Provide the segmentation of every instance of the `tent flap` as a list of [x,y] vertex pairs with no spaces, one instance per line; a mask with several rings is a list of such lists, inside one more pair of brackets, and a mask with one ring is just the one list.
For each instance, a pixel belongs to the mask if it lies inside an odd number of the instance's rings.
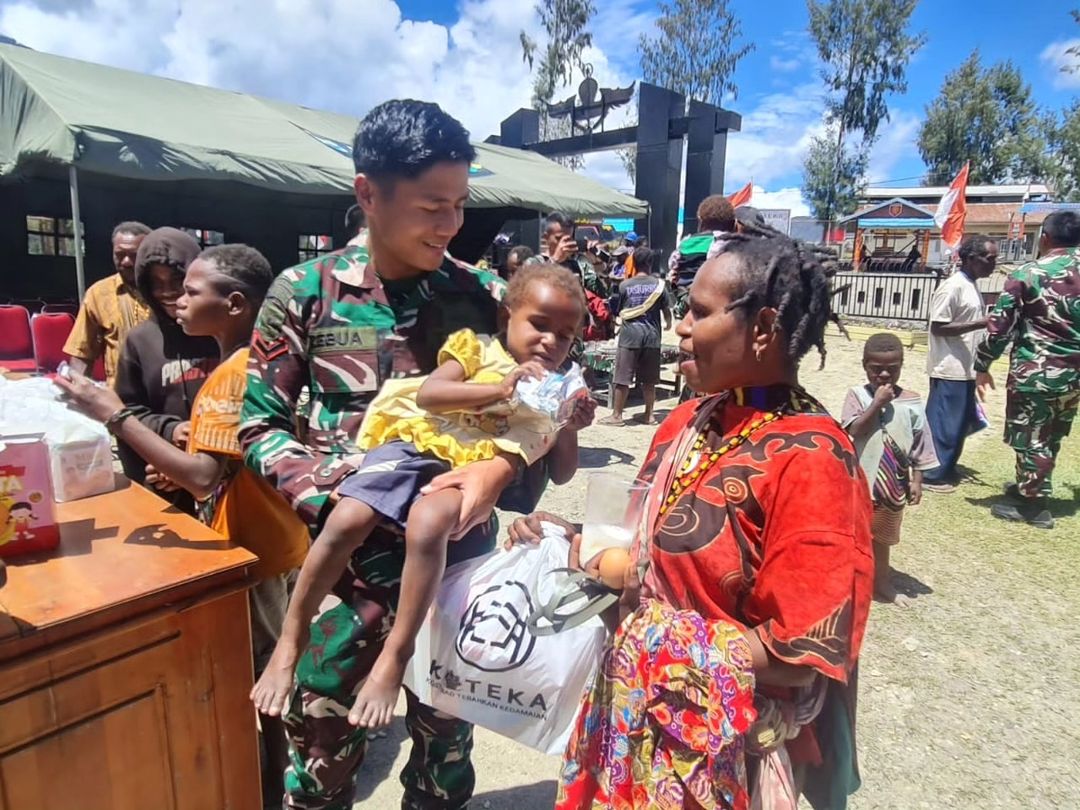
[[[52,162],[102,174],[155,181],[184,180],[230,180],[289,193],[350,194],[354,176],[350,144],[359,119],[333,113],[51,55],[12,45],[0,45],[0,179],[39,162]],[[471,207],[515,207],[543,211],[559,209],[578,216],[646,216],[646,204],[570,171],[535,153],[486,144],[476,144],[478,158],[471,171]]]

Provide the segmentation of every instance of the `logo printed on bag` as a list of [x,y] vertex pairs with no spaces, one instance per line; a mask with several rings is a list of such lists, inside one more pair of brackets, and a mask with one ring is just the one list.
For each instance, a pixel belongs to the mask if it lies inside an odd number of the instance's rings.
[[535,638],[528,630],[527,619],[534,609],[529,590],[522,582],[509,580],[499,584],[493,585],[480,593],[473,599],[461,619],[461,628],[454,646],[459,657],[465,663],[477,669],[488,672],[504,672],[519,667],[527,661],[535,644]]

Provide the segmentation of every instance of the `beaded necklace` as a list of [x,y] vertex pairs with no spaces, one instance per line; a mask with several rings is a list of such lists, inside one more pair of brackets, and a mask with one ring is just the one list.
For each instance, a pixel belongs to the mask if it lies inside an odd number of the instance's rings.
[[710,420],[704,426],[694,444],[673,480],[658,514],[663,515],[694,482],[702,476],[723,456],[745,443],[751,435],[761,428],[781,418],[791,407],[791,402],[786,402],[776,409],[756,418],[731,438],[721,444],[718,448],[708,451],[702,451],[708,436]]

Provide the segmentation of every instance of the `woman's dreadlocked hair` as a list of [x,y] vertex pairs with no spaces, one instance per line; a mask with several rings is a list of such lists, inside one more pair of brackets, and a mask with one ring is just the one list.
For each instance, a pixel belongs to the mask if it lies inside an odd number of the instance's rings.
[[770,227],[744,223],[742,233],[724,236],[728,241],[721,254],[736,257],[740,263],[740,280],[728,309],[745,308],[751,315],[767,306],[777,310],[776,324],[786,337],[788,353],[796,363],[814,346],[818,349],[823,369],[827,352],[824,339],[827,323],[834,322],[846,338],[847,332],[832,306],[831,280],[836,272],[836,257],[831,251],[789,237]]

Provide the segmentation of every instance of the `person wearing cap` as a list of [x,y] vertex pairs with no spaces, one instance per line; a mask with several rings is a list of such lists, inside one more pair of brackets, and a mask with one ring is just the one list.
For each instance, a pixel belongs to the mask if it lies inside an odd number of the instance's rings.
[[621,279],[625,278],[626,267],[625,264],[630,255],[630,250],[624,244],[617,247],[612,253],[613,265],[610,276],[614,279]]

